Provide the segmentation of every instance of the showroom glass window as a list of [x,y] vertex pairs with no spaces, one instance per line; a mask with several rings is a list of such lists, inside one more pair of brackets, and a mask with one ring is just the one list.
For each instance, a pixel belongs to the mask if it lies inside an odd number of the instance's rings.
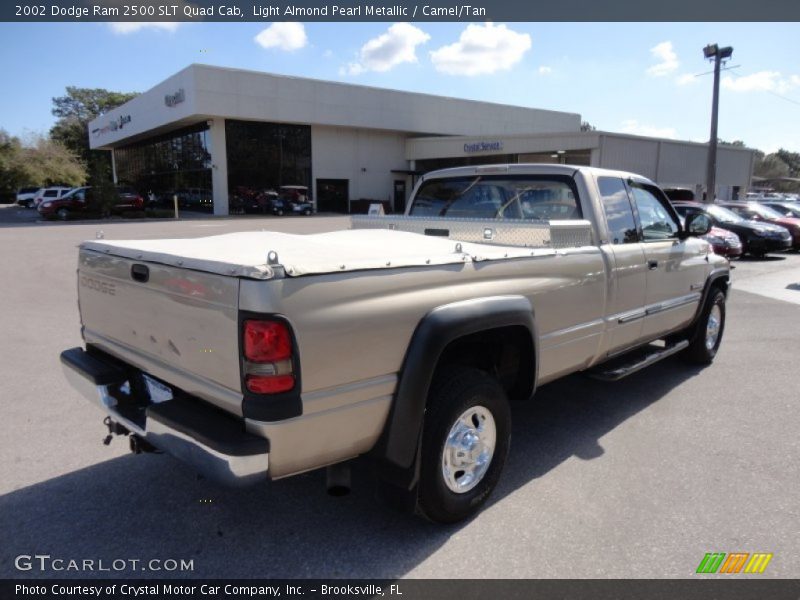
[[171,206],[172,196],[176,194],[181,195],[186,190],[195,190],[211,199],[211,154],[208,127],[206,123],[202,123],[114,150],[118,184],[132,186],[144,197]]
[[229,192],[235,195],[268,191],[276,191],[282,186],[305,186],[311,189],[311,126],[234,120],[226,120],[226,145],[227,151]]

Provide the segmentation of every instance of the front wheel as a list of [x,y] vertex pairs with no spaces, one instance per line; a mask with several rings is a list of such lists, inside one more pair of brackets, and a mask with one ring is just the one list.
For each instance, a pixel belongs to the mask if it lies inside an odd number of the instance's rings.
[[710,364],[714,359],[721,343],[724,330],[726,312],[725,305],[725,295],[720,289],[712,289],[705,304],[694,336],[685,352],[686,358],[691,362],[704,365]]
[[60,208],[57,212],[57,216],[62,220],[65,221],[69,219],[70,214],[68,209],[64,208]]
[[418,506],[419,511],[430,520],[441,523],[453,523],[469,517],[476,513],[486,501],[498,482],[509,450],[511,427],[510,409],[504,390],[495,379],[480,370],[464,367],[451,367],[442,371],[431,386],[423,430]]

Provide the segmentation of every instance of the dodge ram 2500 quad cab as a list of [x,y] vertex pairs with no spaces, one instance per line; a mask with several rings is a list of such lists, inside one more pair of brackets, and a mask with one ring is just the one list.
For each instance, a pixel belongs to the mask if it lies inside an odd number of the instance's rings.
[[538,386],[579,370],[613,381],[675,353],[703,365],[712,362],[722,339],[730,265],[699,238],[711,225],[703,214],[690,215],[683,225],[662,191],[652,182],[635,174],[585,167],[515,164],[457,168],[428,173],[417,184],[405,216],[352,217],[352,229],[308,236],[269,232],[237,233],[194,239],[123,241],[93,240],[81,244],[77,277],[84,348],[67,349],[60,357],[71,384],[103,409],[111,433],[129,435],[133,451],[158,449],[184,461],[202,474],[228,484],[251,484],[324,467],[341,475],[343,462],[366,453],[375,459],[382,490],[433,521],[452,522],[471,516],[486,500],[499,480],[510,445],[510,401],[530,399]]

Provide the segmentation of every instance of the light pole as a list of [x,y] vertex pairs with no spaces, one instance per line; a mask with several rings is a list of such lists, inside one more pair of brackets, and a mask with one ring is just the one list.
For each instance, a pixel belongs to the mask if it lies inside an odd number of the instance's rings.
[[703,50],[705,58],[714,61],[714,75],[712,104],[711,127],[708,152],[706,180],[706,195],[704,201],[708,203],[714,203],[716,192],[716,167],[718,128],[719,85],[721,62],[731,57],[733,50],[732,46],[720,48],[717,44],[709,44]]

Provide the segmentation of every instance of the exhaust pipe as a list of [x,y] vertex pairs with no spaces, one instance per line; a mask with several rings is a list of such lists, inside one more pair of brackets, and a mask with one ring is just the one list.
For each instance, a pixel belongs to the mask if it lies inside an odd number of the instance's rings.
[[159,451],[154,446],[136,434],[133,434],[129,436],[130,450],[133,454],[150,453],[154,453]]
[[331,465],[326,468],[326,486],[328,494],[335,497],[342,497],[350,494],[351,482],[351,472],[350,465],[346,463],[340,463]]

